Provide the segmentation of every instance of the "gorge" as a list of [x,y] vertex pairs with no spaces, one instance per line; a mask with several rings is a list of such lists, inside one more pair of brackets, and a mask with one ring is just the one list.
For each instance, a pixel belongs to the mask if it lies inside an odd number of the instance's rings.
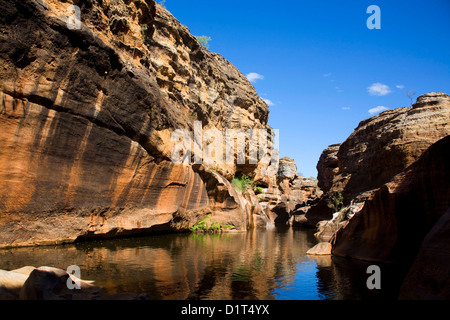
[[[73,1],[46,0],[0,0],[0,246],[2,259],[10,249],[27,265],[37,263],[45,266],[46,253],[26,264],[20,253],[45,245],[69,259],[90,261],[90,256],[84,253],[85,240],[101,241],[93,255],[113,260],[114,251],[107,246],[116,246],[106,239],[136,236],[138,238],[163,233],[180,235],[180,240],[168,239],[178,250],[193,250],[203,257],[196,244],[197,239],[185,238],[190,229],[210,221],[207,228],[220,230],[220,237],[231,236],[232,251],[237,256],[240,243],[249,245],[248,265],[257,261],[269,269],[240,270],[234,257],[229,259],[232,271],[219,268],[223,258],[211,249],[214,258],[203,259],[211,263],[203,271],[195,259],[194,274],[173,268],[173,274],[183,273],[179,295],[171,285],[164,298],[214,298],[218,292],[225,292],[220,298],[241,299],[244,292],[256,299],[270,298],[276,285],[265,281],[274,277],[278,263],[288,269],[296,265],[292,257],[306,257],[306,252],[317,243],[330,243],[325,247],[332,251],[309,255],[323,268],[333,268],[333,274],[339,275],[339,267],[335,267],[343,257],[376,263],[406,263],[398,299],[450,299],[449,250],[437,250],[446,248],[450,204],[450,97],[445,92],[424,93],[410,107],[391,109],[360,122],[352,134],[342,143],[331,145],[318,158],[318,179],[302,177],[294,160],[277,157],[275,130],[268,125],[269,105],[259,96],[251,82],[234,66],[219,54],[209,51],[166,9],[152,0],[76,0],[82,17],[79,28],[68,27],[67,6]],[[232,139],[232,161],[198,161],[198,156],[206,153],[179,153],[179,139],[173,139],[173,131],[193,133],[192,139],[181,140],[193,150],[207,150],[212,145],[208,139],[195,139],[202,134],[208,136],[208,132],[267,132],[267,139]],[[159,245],[126,243],[120,250],[124,258],[137,259],[139,249],[154,258],[153,249],[166,256],[172,249]],[[30,292],[10,290],[0,280],[0,293],[10,298],[36,297]],[[323,292],[327,298],[356,298],[345,291],[345,281],[339,282],[338,289]],[[255,161],[256,144],[264,144],[269,151],[267,161]],[[265,234],[275,227],[290,227],[290,238]],[[37,277],[39,272],[53,272],[66,281],[68,276],[60,271],[30,269],[26,276]],[[244,287],[242,276],[258,278],[251,294]],[[192,290],[194,280],[200,274],[207,278],[202,284],[207,290]],[[278,253],[260,252],[255,243],[272,242],[267,246]],[[175,260],[190,266],[192,257],[177,254]],[[17,269],[17,263],[3,263],[2,268]],[[216,245],[207,235],[199,236],[212,247]],[[223,244],[216,244],[219,252],[229,254]],[[184,161],[172,162],[174,150]],[[111,279],[104,279],[115,295]],[[63,293],[49,294],[48,298],[62,297]],[[222,273],[226,286],[214,272]],[[428,264],[425,275],[418,271]],[[278,169],[273,172],[267,169],[276,164]],[[285,252],[278,240],[290,248]],[[23,284],[29,280],[19,272]],[[305,232],[293,234],[296,227]],[[151,267],[161,272],[160,264]],[[226,145],[220,145],[226,155]]]

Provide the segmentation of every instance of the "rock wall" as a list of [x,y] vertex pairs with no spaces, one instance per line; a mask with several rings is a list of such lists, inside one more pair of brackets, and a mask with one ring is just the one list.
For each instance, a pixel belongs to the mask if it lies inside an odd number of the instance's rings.
[[[72,1],[40,0],[1,0],[0,27],[0,124],[0,246],[43,244],[73,241],[81,237],[122,235],[161,230],[183,230],[214,211],[219,219],[235,225],[239,231],[252,226],[247,204],[239,193],[225,192],[219,206],[215,195],[217,185],[226,188],[218,175],[215,183],[205,183],[202,171],[196,167],[173,164],[170,158],[175,142],[171,140],[171,132],[180,128],[192,131],[196,120],[202,121],[203,129],[267,128],[268,108],[245,77],[220,55],[208,51],[166,10],[153,1],[76,1],[81,10],[81,27],[77,29],[68,28],[67,10]],[[236,166],[219,166],[215,168],[223,175],[234,175]],[[256,170],[254,165],[247,170]]]
[[427,235],[423,242],[411,268],[402,285],[400,292],[399,299],[411,300],[415,299],[428,300],[450,300],[450,276],[448,267],[450,264],[450,243],[449,239],[450,229],[450,208],[438,221]]
[[365,260],[378,261],[411,261],[416,255],[420,245],[427,234],[438,220],[450,207],[450,135],[434,144],[424,153],[422,157],[403,172],[395,176],[389,183],[385,184],[375,192],[371,196],[365,203],[363,208],[350,219],[345,226],[338,231],[334,238],[333,255],[346,256]]
[[313,179],[304,177],[297,173],[297,166],[294,160],[286,157],[279,160],[279,168],[276,176],[266,177],[267,181],[256,181],[261,184],[265,183],[262,193],[257,196],[258,202],[267,214],[275,224],[286,225],[295,225],[295,216],[303,213],[309,208],[311,204],[318,200],[322,194],[317,185],[317,181]]
[[393,176],[401,172],[418,159],[430,145],[450,134],[450,98],[447,94],[440,92],[436,93],[432,92],[418,97],[416,103],[408,108],[400,108],[386,111],[378,115],[361,122],[355,130],[340,147],[337,155],[339,171],[335,178],[334,184],[341,182],[344,186],[344,193],[349,199],[362,192],[374,189],[391,180]]
[[309,225],[315,226],[319,221],[331,219],[334,212],[332,199],[337,197],[340,192],[343,196],[345,206],[362,203],[376,190],[385,183],[389,182],[395,175],[401,172],[418,159],[429,146],[450,134],[450,98],[447,94],[440,92],[432,92],[418,97],[417,102],[410,107],[388,110],[361,122],[352,134],[341,145],[333,145],[324,150],[317,165],[319,185],[325,193],[321,200],[307,212],[305,221]]
[[337,154],[339,150],[340,144],[331,145],[323,151],[319,159],[318,163],[316,167],[318,172],[318,185],[320,189],[324,192],[328,192],[333,184],[333,179],[338,171],[338,161]]

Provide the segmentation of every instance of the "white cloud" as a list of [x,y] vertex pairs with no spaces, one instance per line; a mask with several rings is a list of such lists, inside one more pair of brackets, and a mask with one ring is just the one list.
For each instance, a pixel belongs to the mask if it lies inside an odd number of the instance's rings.
[[350,107],[342,107],[342,110],[350,110]]
[[255,82],[257,80],[263,80],[264,78],[264,76],[254,72],[253,72],[246,74],[247,79],[251,82]]
[[324,76],[322,77],[328,77],[332,75],[332,73],[327,73],[322,75]]
[[400,89],[404,89],[406,87],[403,85],[396,85],[396,88]]
[[391,93],[391,91],[389,87],[387,85],[377,82],[378,83],[374,83],[370,86],[367,89],[370,95],[381,96],[387,95],[387,94]]
[[389,109],[384,106],[378,106],[374,108],[368,110],[369,114],[373,115],[383,111],[387,110]]
[[263,99],[269,107],[275,106],[275,102],[274,104],[271,100],[267,99]]

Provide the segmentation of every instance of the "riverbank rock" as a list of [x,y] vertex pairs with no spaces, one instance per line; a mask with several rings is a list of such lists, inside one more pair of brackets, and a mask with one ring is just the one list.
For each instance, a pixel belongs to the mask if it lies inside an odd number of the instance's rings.
[[331,255],[332,246],[331,245],[329,242],[319,242],[319,243],[307,251],[307,254],[310,255]]
[[15,300],[19,298],[20,292],[24,284],[28,277],[29,276],[22,273],[11,271],[0,270],[0,300]]
[[397,174],[404,170],[413,163],[434,143],[450,134],[450,98],[447,94],[440,92],[436,93],[432,92],[418,97],[417,102],[410,107],[388,110],[361,122],[355,130],[340,147],[337,155],[339,171],[333,184],[334,191],[343,191],[345,197],[351,199],[362,192],[375,189],[388,182]]
[[[94,281],[88,281],[80,279],[64,270],[58,268],[43,266],[38,268],[28,266],[10,271],[0,270],[0,299],[3,300],[141,300],[146,299],[146,295],[138,295],[131,293],[106,294],[103,288],[93,284]],[[69,283],[76,286],[69,288]]]
[[[43,266],[35,269],[30,273],[22,287],[20,293],[20,300],[92,300],[99,294],[102,288],[94,285],[90,282],[79,279],[69,274],[64,270],[56,268]],[[79,282],[80,289],[69,289],[67,283],[68,281],[75,282],[75,281]]]
[[[213,197],[195,166],[172,163],[172,152],[178,141],[170,138],[176,129],[182,129],[193,134],[196,121],[201,122],[200,135],[208,129],[268,129],[268,106],[257,94],[252,84],[231,64],[221,56],[207,50],[165,9],[153,1],[80,1],[81,23],[80,28],[69,27],[67,21],[68,1],[2,0],[0,16],[0,63],[0,125],[0,247],[72,242],[79,238],[120,236],[162,231],[178,231],[202,219],[206,211],[212,212],[221,200]],[[251,218],[242,205],[229,210],[221,210],[225,220],[244,231],[251,223]],[[216,170],[222,176],[230,178],[239,170],[247,172],[257,171],[259,164],[239,166],[216,163],[205,165]],[[204,148],[209,140],[200,142]]]

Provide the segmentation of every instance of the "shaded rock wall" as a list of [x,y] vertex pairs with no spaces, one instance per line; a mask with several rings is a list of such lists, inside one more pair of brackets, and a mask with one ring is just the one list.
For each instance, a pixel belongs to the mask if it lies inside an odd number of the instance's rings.
[[420,159],[403,172],[397,175],[388,183],[379,188],[365,203],[364,207],[349,220],[346,226],[338,231],[334,240],[333,254],[367,260],[378,261],[411,261],[416,255],[419,247],[425,236],[432,228],[438,219],[447,211],[450,206],[450,135],[430,147]]
[[450,274],[448,266],[450,265],[450,208],[438,221],[427,235],[422,244],[412,267],[405,279],[401,288],[399,298],[410,300],[414,299],[429,300],[433,299],[446,300],[450,300]]

